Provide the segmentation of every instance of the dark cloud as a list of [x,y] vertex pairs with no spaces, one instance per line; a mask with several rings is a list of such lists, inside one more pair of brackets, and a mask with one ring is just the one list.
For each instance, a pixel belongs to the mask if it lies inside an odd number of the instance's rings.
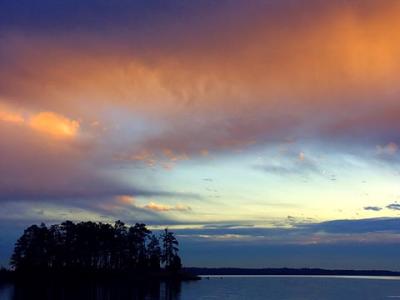
[[366,233],[387,232],[400,233],[400,218],[371,218],[367,219],[345,220],[336,220],[330,221],[314,224],[305,225],[305,228],[312,231],[317,232],[349,234]]
[[[156,0],[134,0],[130,1],[122,0],[112,4],[108,1],[102,0],[72,1],[59,1],[43,0],[39,3],[26,0],[19,1],[3,0],[0,3],[0,17],[2,27],[9,30],[17,28],[44,32],[75,30],[85,30],[98,31],[102,33],[108,29],[128,27],[131,31],[135,29],[145,31],[148,26],[152,32],[155,28],[162,29],[162,25],[169,27],[181,26],[190,27],[199,20],[216,21],[222,14],[228,24],[241,23],[244,19],[261,17],[260,10],[274,21],[286,22],[291,21],[290,17],[294,17],[298,20],[306,19],[303,14],[313,15],[323,10],[332,8],[336,5],[322,5],[320,1],[315,0],[300,4],[296,2],[287,2],[283,4],[278,1],[252,1],[252,5],[244,5],[242,1],[235,0],[231,1],[224,0],[218,1],[207,0],[201,1],[186,1],[172,0],[168,1]],[[204,30],[211,30],[204,21]],[[162,31],[158,33],[160,37],[166,31]],[[297,14],[301,10],[302,14]],[[214,26],[210,27],[215,30]]]
[[242,228],[252,228],[256,225],[249,224],[238,223],[234,224],[207,224],[203,226],[203,228],[208,229],[225,229]]
[[97,32],[101,35],[111,29],[121,28],[128,25],[131,31],[137,30],[146,31],[146,26],[153,30],[157,28],[162,29],[160,25],[174,18],[177,23],[189,20],[186,14],[193,15],[194,11],[203,9],[212,6],[219,6],[213,1],[202,1],[202,4],[191,2],[190,5],[175,0],[166,2],[157,0],[143,1],[128,1],[124,0],[112,4],[108,1],[100,0],[89,0],[84,2],[78,1],[58,1],[44,0],[39,3],[35,3],[25,0],[16,2],[8,0],[0,1],[0,6],[1,28],[9,30],[14,29],[22,29],[50,34],[56,31],[86,31],[90,30],[93,33]]
[[393,203],[388,205],[385,207],[391,210],[400,210],[400,204],[396,203]]
[[[351,220],[337,220],[315,223],[289,216],[285,222],[280,223],[280,227],[266,228],[240,222],[234,224],[230,223],[226,224],[205,224],[204,227],[196,229],[176,229],[180,234],[198,236],[221,237],[238,236],[247,237],[257,239],[257,238],[264,239],[271,242],[286,243],[301,243],[318,242],[322,243],[327,242],[341,241],[343,237],[349,237],[349,240],[353,240],[358,241],[359,234],[374,234],[387,233],[396,235],[400,233],[400,218],[374,218]],[[365,241],[373,242],[377,240],[371,239]],[[318,241],[314,240],[313,237],[318,237]]]
[[364,210],[371,211],[380,211],[384,208],[381,207],[373,206],[367,206],[363,208]]

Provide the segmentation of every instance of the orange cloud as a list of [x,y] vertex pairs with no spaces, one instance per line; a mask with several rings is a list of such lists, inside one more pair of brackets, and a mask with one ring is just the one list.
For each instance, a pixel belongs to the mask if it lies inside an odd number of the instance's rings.
[[[304,11],[291,13],[291,5],[282,18],[268,18],[268,10],[258,10],[257,17],[242,20],[233,30],[219,23],[224,17],[217,18],[218,28],[212,37],[199,31],[199,35],[187,36],[176,42],[179,51],[173,52],[162,43],[156,46],[143,44],[143,53],[126,39],[113,43],[108,40],[97,39],[90,35],[75,39],[76,35],[60,38],[60,44],[45,37],[11,35],[10,42],[1,44],[19,68],[0,71],[0,80],[11,99],[39,99],[37,104],[27,104],[73,115],[77,113],[98,117],[105,108],[112,107],[143,116],[150,123],[162,124],[159,135],[145,135],[125,159],[141,161],[150,166],[158,164],[169,170],[186,152],[188,156],[205,155],[210,152],[248,147],[254,144],[290,138],[292,134],[301,136],[305,128],[319,128],[322,133],[327,122],[329,134],[334,129],[344,134],[354,128],[369,126],[368,118],[382,124],[388,122],[387,113],[371,108],[376,105],[389,111],[399,102],[388,94],[397,90],[397,82],[400,75],[400,39],[396,29],[400,27],[400,3],[388,1],[383,4],[328,4],[312,9],[301,3]],[[35,127],[55,136],[73,136],[78,129],[77,123],[62,122],[63,126],[50,126],[50,121],[42,121]],[[352,112],[348,121],[346,111],[356,107],[359,112]],[[37,51],[25,51],[27,45],[34,45]],[[397,124],[397,114],[391,122]],[[83,45],[80,40],[89,41]],[[82,98],[87,102],[83,107]]]
[[76,120],[71,120],[65,117],[52,112],[41,112],[31,117],[29,121],[29,126],[34,129],[51,135],[57,137],[74,137],[77,133],[79,128],[79,124]]
[[131,156],[132,161],[133,160],[142,161],[151,167],[155,166],[157,162],[155,155],[148,150],[145,149]]
[[121,195],[116,197],[118,202],[125,205],[135,205],[135,201],[136,202],[134,197],[133,196],[125,195]]
[[158,204],[154,202],[150,202],[150,203],[144,206],[144,208],[154,211],[162,212],[171,211],[189,211],[192,209],[188,206],[178,204],[174,206],[170,206],[161,204]]
[[142,162],[150,167],[162,166],[161,167],[167,170],[171,170],[175,165],[178,161],[185,160],[189,159],[185,153],[179,154],[170,149],[164,149],[161,151],[157,151],[157,148],[152,151],[145,149],[134,151],[134,154],[120,154],[114,155],[114,160],[129,161],[138,161]]
[[175,153],[172,149],[165,148],[164,150],[163,148],[163,153],[165,157],[169,159],[170,162],[175,162],[181,160],[187,160],[188,158],[189,157],[185,154],[179,154]]
[[[308,16],[316,21],[311,25],[297,16],[293,22],[299,22],[295,26],[273,22],[264,17],[259,20],[248,20],[248,26],[238,28],[234,37],[227,35],[218,43],[204,39],[200,47],[187,47],[172,57],[160,51],[155,51],[151,58],[151,64],[139,54],[111,48],[101,52],[87,54],[88,49],[72,48],[67,51],[59,49],[53,42],[40,39],[23,41],[19,47],[24,47],[24,43],[34,43],[40,50],[36,55],[26,52],[24,59],[29,61],[32,70],[40,70],[40,74],[33,71],[32,78],[24,78],[22,92],[40,93],[36,86],[44,86],[48,102],[57,97],[75,107],[74,99],[109,99],[114,103],[120,103],[137,108],[145,108],[158,113],[166,114],[172,111],[176,112],[189,103],[196,109],[210,109],[208,105],[213,104],[227,111],[236,111],[252,103],[264,104],[273,102],[277,96],[296,96],[295,102],[304,101],[300,96],[318,95],[342,88],[385,86],[396,82],[400,63],[399,57],[400,41],[396,30],[400,25],[399,5],[396,1],[385,5],[376,5],[370,13],[363,15],[361,10],[347,4],[318,12],[318,17],[313,18],[311,10]],[[331,101],[328,97],[318,97],[318,101]],[[235,44],[226,52],[226,44]],[[96,40],[92,43],[96,48],[100,42]],[[220,35],[225,36],[222,25]],[[236,105],[229,105],[233,99]],[[50,55],[41,56],[42,52]]]
[[23,116],[17,113],[12,112],[4,110],[3,111],[0,107],[0,121],[12,123],[21,124],[25,122]]
[[59,137],[72,137],[76,135],[78,131],[79,127],[79,123],[75,120],[71,120],[61,115],[57,114],[53,112],[41,112],[34,114],[27,112],[24,113],[29,117],[24,117],[24,115],[16,110],[8,107],[0,103],[0,121],[5,122],[16,124],[23,125],[35,130]]

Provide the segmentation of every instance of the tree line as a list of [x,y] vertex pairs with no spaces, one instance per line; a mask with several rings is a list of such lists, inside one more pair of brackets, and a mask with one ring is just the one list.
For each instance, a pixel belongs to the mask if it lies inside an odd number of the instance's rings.
[[167,270],[176,271],[181,268],[181,260],[178,254],[178,242],[173,233],[166,229],[158,237],[146,228],[146,224],[138,223],[129,227],[120,221],[116,221],[114,225],[98,222],[83,222],[75,223],[71,221],[66,221],[60,224],[48,226],[44,224],[29,226],[16,243],[11,260],[11,266],[17,271],[66,271],[82,270],[93,271],[156,271],[163,267]]

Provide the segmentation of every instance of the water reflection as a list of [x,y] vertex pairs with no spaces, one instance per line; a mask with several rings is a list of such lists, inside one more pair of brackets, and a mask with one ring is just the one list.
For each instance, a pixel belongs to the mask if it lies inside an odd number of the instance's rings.
[[46,286],[36,285],[20,284],[4,286],[0,287],[0,300],[29,300],[33,299],[48,300],[68,300],[72,299],[77,300],[83,299],[88,300],[173,300],[180,300],[181,284],[178,282],[132,283],[125,283],[92,284],[56,285]]

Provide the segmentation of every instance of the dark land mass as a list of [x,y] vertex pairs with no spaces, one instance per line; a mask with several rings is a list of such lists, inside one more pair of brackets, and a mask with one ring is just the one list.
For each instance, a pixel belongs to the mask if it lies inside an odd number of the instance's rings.
[[199,277],[181,269],[182,265],[178,247],[179,243],[174,234],[166,228],[159,236],[155,235],[141,222],[129,227],[120,221],[116,221],[114,225],[91,221],[75,223],[70,221],[66,221],[60,224],[48,226],[44,224],[28,226],[17,241],[10,262],[11,270],[0,269],[0,282],[30,283],[39,284],[43,283],[48,284],[89,282],[94,283],[137,282],[182,281],[199,279]]
[[303,268],[299,269],[291,268],[262,268],[258,269],[242,268],[198,268],[194,267],[192,268],[185,268],[185,272],[186,271],[192,274],[199,275],[295,275],[336,276],[400,276],[400,272],[381,270],[331,270],[315,268]]

